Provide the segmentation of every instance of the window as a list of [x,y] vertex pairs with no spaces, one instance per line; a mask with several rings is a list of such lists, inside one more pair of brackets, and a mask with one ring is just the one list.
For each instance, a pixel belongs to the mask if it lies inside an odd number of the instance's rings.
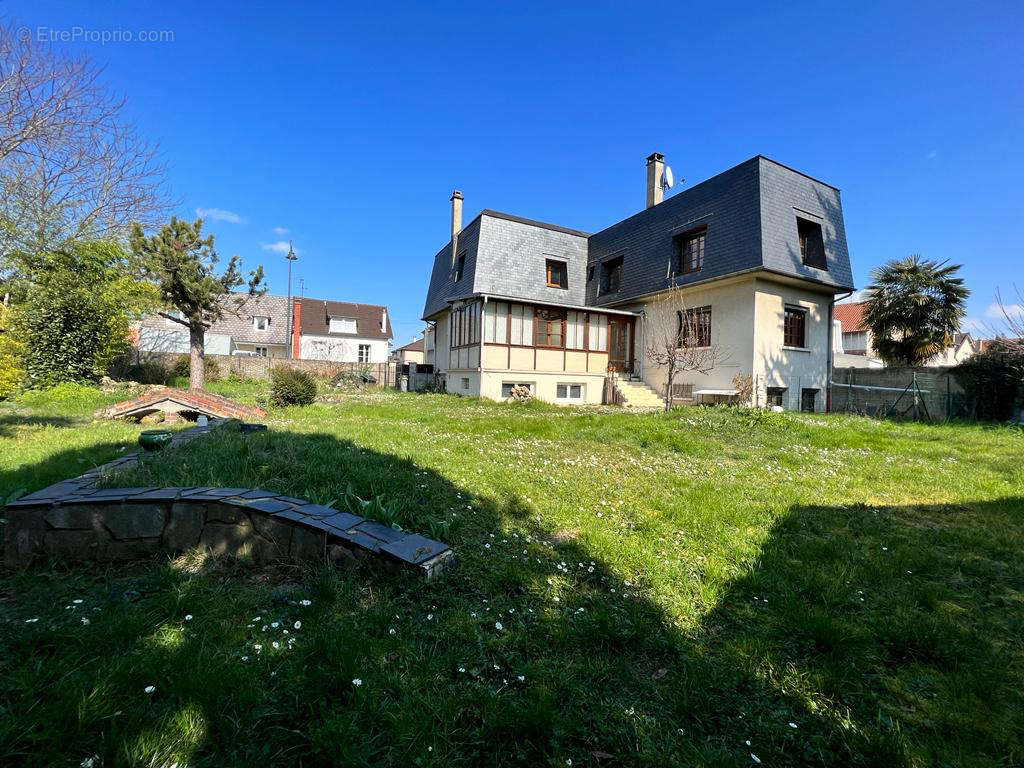
[[784,323],[784,346],[802,348],[806,347],[806,310],[787,306],[785,308]]
[[268,357],[268,348],[265,346],[256,346],[254,349],[256,356],[264,357]]
[[584,349],[584,341],[586,326],[586,313],[577,311],[568,311],[566,317],[566,340],[565,347],[568,349],[576,349],[580,350]]
[[594,277],[595,268],[594,265],[590,265],[587,269],[586,279],[588,283],[592,281]]
[[253,328],[258,331],[265,331],[268,329],[270,322],[270,317],[264,316],[253,316],[252,319]]
[[701,231],[680,235],[675,238],[677,254],[677,267],[679,272],[683,274],[695,272],[702,270],[706,230]]
[[509,321],[510,325],[509,338],[509,344],[520,346],[532,346],[534,342],[533,337],[534,324],[532,308],[525,305],[513,304],[510,309]]
[[532,395],[534,392],[534,382],[502,382],[501,389],[502,398],[506,399],[511,397],[513,388],[518,387],[527,388]]
[[358,344],[358,362],[362,363],[366,363],[370,362],[370,350],[371,348],[369,344]]
[[331,317],[329,321],[329,333],[348,333],[353,334],[357,332],[357,322],[355,318]]
[[816,389],[805,388],[801,390],[801,411],[808,412],[814,412],[816,409],[816,402],[818,390]]
[[470,379],[467,377],[461,377],[461,387],[464,391],[469,389]]
[[623,258],[619,257],[605,262],[601,266],[601,281],[599,289],[599,295],[616,293],[620,290],[623,268]]
[[496,343],[503,344],[507,342],[508,336],[508,330],[509,304],[502,302],[490,302],[484,306],[484,341],[488,343]]
[[590,314],[589,342],[589,350],[599,352],[606,352],[608,348],[608,324],[606,315]]
[[827,269],[827,263],[825,254],[821,224],[797,217],[797,224],[802,264],[820,269]]
[[456,261],[455,268],[455,276],[454,278],[455,282],[459,282],[463,278],[465,263],[465,252],[464,254],[459,255]]
[[583,401],[584,384],[556,384],[556,400],[575,401]]
[[563,348],[563,325],[565,318],[564,311],[553,309],[537,309],[535,313],[535,345],[541,347],[550,347]]
[[673,399],[677,399],[692,400],[694,385],[691,383],[673,383]]
[[546,278],[548,287],[564,289],[568,289],[567,263],[559,260],[546,259]]
[[706,306],[678,312],[678,333],[680,341],[680,346],[693,347],[709,347],[711,343],[711,332],[712,310],[711,306]]
[[767,387],[766,393],[767,395],[767,406],[774,406],[783,407],[783,402],[787,387]]
[[468,346],[479,343],[480,339],[481,317],[481,302],[475,301],[452,310],[449,315],[450,348]]
[[847,353],[865,353],[867,350],[867,331],[853,331],[851,332],[844,332],[842,335],[843,351]]

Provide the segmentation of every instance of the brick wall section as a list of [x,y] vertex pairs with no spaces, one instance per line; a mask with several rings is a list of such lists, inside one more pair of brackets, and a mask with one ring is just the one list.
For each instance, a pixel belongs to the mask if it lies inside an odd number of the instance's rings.
[[[284,561],[348,563],[353,566],[373,555],[390,564],[410,569],[429,581],[454,563],[454,553],[446,544],[392,528],[354,514],[263,489],[174,487],[97,489],[97,483],[105,473],[130,467],[139,460],[137,452],[6,504],[5,561],[8,566],[23,567],[45,558],[56,557],[71,561],[119,561],[198,548],[219,555],[250,558],[259,563]],[[219,422],[177,433],[173,443],[179,446],[223,424]]]

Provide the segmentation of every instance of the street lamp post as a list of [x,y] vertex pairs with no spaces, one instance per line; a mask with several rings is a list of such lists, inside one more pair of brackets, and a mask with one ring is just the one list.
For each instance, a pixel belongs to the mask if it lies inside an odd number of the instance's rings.
[[297,260],[297,256],[294,252],[291,241],[289,243],[289,251],[285,258],[288,260],[288,289],[287,310],[288,314],[287,325],[287,336],[286,343],[289,359],[294,358],[293,339],[293,324],[294,312],[292,304],[291,288],[292,270],[292,263]]

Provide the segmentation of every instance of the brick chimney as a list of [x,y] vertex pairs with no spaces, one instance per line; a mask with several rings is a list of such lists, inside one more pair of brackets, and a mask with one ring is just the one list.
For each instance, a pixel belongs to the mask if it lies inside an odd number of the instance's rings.
[[647,171],[646,182],[646,208],[649,208],[662,202],[664,192],[661,186],[661,180],[664,169],[664,155],[656,152],[646,158],[646,167]]
[[462,216],[463,198],[462,193],[458,190],[454,190],[450,199],[451,203],[451,247],[452,245],[451,261],[453,267],[456,259],[458,236],[462,228]]
[[301,337],[300,332],[302,308],[302,301],[293,299],[292,310],[293,315],[292,322],[292,337],[290,341],[292,348],[292,359],[300,359],[301,346],[300,341]]

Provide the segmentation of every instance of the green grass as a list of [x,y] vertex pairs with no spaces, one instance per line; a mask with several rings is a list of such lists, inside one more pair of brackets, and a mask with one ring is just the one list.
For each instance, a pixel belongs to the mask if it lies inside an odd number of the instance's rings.
[[[120,482],[264,487],[325,502],[341,498],[349,484],[363,497],[382,493],[410,528],[444,520],[459,561],[455,570],[429,586],[372,566],[355,573],[214,563],[195,557],[123,567],[50,565],[5,575],[0,583],[0,753],[18,765],[75,765],[95,754],[107,765],[568,765],[754,765],[753,754],[766,765],[1009,766],[1024,761],[1024,432],[1007,427],[899,425],[849,417],[695,409],[643,415],[369,391],[341,396],[340,402],[271,412],[268,433],[243,435],[228,429],[149,461]],[[43,481],[65,454],[81,460],[90,435],[100,448],[113,441],[73,414],[52,439],[22,424],[0,436],[0,488]],[[217,390],[254,401],[260,389],[222,381]],[[61,407],[41,401],[26,409],[59,418]],[[52,469],[34,473],[35,456]],[[24,458],[6,465],[9,449]]]

